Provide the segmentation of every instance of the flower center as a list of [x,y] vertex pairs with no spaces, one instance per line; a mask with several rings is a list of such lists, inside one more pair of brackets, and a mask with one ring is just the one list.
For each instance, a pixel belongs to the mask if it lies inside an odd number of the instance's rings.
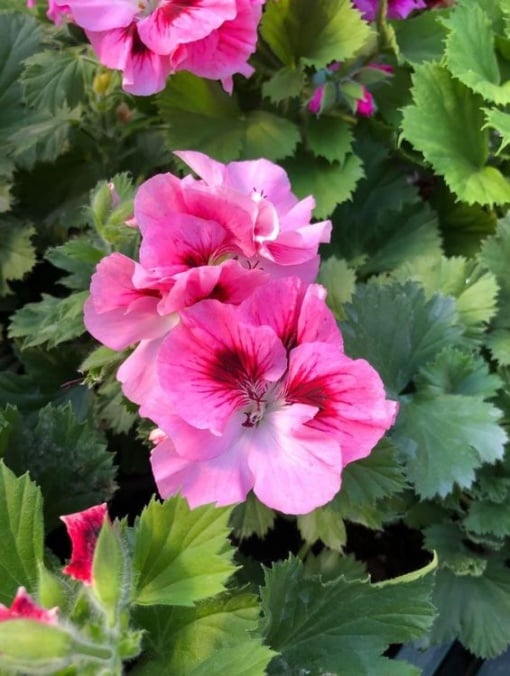
[[262,386],[257,386],[246,391],[248,402],[242,412],[245,418],[241,426],[248,428],[257,427],[262,421],[266,412],[274,409],[286,403],[282,398],[281,393],[281,385],[279,381],[278,383]]

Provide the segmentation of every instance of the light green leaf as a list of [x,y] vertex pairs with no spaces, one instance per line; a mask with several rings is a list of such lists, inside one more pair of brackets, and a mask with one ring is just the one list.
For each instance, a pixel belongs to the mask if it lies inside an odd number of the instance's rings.
[[437,495],[444,497],[450,493],[456,484],[462,488],[470,488],[475,478],[475,470],[485,462],[493,463],[502,457],[507,436],[498,423],[502,414],[497,408],[478,397],[448,394],[435,396],[418,394],[401,402],[400,411],[392,437],[406,462],[408,479],[413,483],[418,494],[423,498],[431,498]]
[[464,84],[487,99],[499,105],[505,105],[510,103],[510,81],[501,85],[501,77],[494,45],[495,35],[493,31],[490,19],[477,2],[464,2],[458,3],[448,17],[442,20],[443,24],[449,31],[446,41],[445,57],[447,66],[451,73]]
[[98,535],[93,554],[92,569],[92,580],[91,589],[97,601],[106,614],[110,626],[113,627],[118,620],[122,607],[126,602],[129,591],[127,576],[127,558],[122,547],[120,533],[120,523],[111,524],[109,519],[105,519]]
[[451,346],[441,351],[435,360],[422,367],[416,380],[417,389],[439,394],[454,394],[470,396],[479,396],[485,399],[493,397],[502,385],[501,378],[493,373],[489,373],[488,363],[481,357],[471,352],[467,352]]
[[269,98],[272,102],[277,103],[288,98],[299,96],[304,87],[305,81],[305,76],[303,68],[297,67],[284,67],[278,71],[267,81],[262,84],[262,92],[265,97]]
[[497,561],[489,561],[484,575],[475,577],[467,575],[457,576],[447,570],[438,571],[432,600],[439,612],[431,633],[431,642],[436,643],[445,643],[457,638],[474,654],[484,658],[496,657],[506,649],[510,641],[508,630],[510,623],[510,570]]
[[395,22],[394,27],[401,57],[410,64],[418,64],[427,61],[439,61],[444,51],[444,40],[447,32],[440,21],[441,13],[437,8],[434,12],[423,12],[415,17],[410,17],[403,21]]
[[269,530],[273,527],[276,515],[274,511],[259,501],[253,492],[249,492],[245,501],[235,507],[232,513],[230,524],[238,538],[244,539],[254,534],[261,538],[265,536]]
[[292,155],[300,139],[300,134],[296,125],[290,121],[265,111],[252,111],[245,118],[242,130],[242,140],[241,159],[251,159],[263,157],[270,160],[278,160]]
[[265,586],[261,589],[264,617],[263,629],[268,645],[282,654],[272,662],[269,668],[271,674],[293,673],[299,669],[317,673],[331,672],[363,676],[382,673],[391,673],[381,655],[389,643],[409,641],[421,635],[431,624],[434,612],[429,600],[432,580],[428,577],[422,577],[412,582],[395,584],[387,587],[377,587],[366,581],[338,579],[323,583],[319,577],[306,578],[302,564],[297,558],[275,564],[265,572]]
[[43,537],[42,495],[39,488],[32,482],[27,474],[17,478],[0,459],[0,539],[2,543],[0,550],[0,602],[10,605],[18,587],[23,586],[32,589],[38,577],[38,566],[43,560]]
[[197,601],[221,592],[228,578],[235,570],[232,560],[233,551],[227,538],[230,509],[219,508],[209,505],[191,511],[182,497],[174,497],[161,504],[153,500],[144,510],[135,527],[135,540],[133,564],[137,575],[137,585],[133,601],[141,606],[154,604],[190,606]]
[[510,185],[497,168],[488,165],[488,133],[482,130],[484,119],[481,97],[451,76],[445,68],[433,63],[427,63],[416,67],[413,79],[413,104],[403,109],[402,136],[421,152],[437,173],[443,176],[450,189],[462,200],[470,204],[502,204],[510,202]]
[[347,535],[345,526],[343,520],[339,514],[334,511],[331,507],[327,506],[316,509],[308,514],[297,516],[297,525],[303,539],[307,542],[312,545],[318,541],[322,541],[329,549],[336,551],[341,552],[347,541]]
[[420,367],[424,365],[442,349],[458,340],[462,333],[462,328],[458,326],[454,299],[437,294],[427,301],[423,289],[413,281],[402,285],[395,283],[379,284],[372,282],[358,286],[350,304],[343,306],[347,319],[341,322],[345,351],[352,358],[366,358],[379,373],[390,395],[394,397],[408,385]]
[[306,139],[309,149],[317,156],[322,157],[331,162],[337,161],[343,163],[348,153],[352,152],[353,135],[352,128],[344,121],[339,117],[324,115],[318,117],[311,117],[307,120],[306,133]]
[[343,61],[352,57],[365,46],[373,36],[373,32],[367,23],[362,20],[360,13],[356,11],[348,0],[316,0],[311,13],[308,0],[273,0],[266,5],[260,28],[263,38],[284,65],[294,67],[301,63],[321,68],[333,61]]
[[356,278],[355,273],[348,265],[345,260],[333,257],[321,262],[318,278],[318,282],[326,287],[328,292],[327,303],[338,319],[344,319],[343,309],[343,305],[351,300],[352,295],[354,291]]
[[240,676],[263,676],[268,663],[274,654],[270,649],[262,645],[260,638],[254,635],[260,610],[255,598],[247,594],[238,593],[230,596],[226,595],[200,602],[193,608],[173,608],[157,606],[137,609],[135,615],[137,621],[147,632],[144,656],[131,672],[137,676],[152,676],[156,674],[185,674],[191,676],[225,676],[229,674]]
[[467,538],[466,533],[459,528],[457,524],[445,522],[435,524],[424,529],[423,534],[426,548],[437,553],[439,566],[447,569],[458,575],[481,576],[487,567],[487,558],[466,545]]
[[510,331],[505,329],[497,329],[490,333],[487,339],[486,343],[494,358],[503,366],[510,366]]
[[83,305],[89,294],[88,290],[71,294],[65,298],[58,298],[43,293],[41,302],[34,303],[28,303],[14,314],[9,329],[9,337],[14,338],[22,338],[21,345],[23,349],[45,344],[50,349],[62,343],[82,335],[85,331],[83,320]]
[[500,138],[500,144],[496,154],[500,154],[510,143],[510,114],[504,112],[495,108],[494,109],[484,108],[483,111],[485,115],[485,125],[481,128],[485,129],[490,128],[496,131]]
[[32,269],[36,261],[36,255],[31,239],[35,232],[34,228],[30,225],[26,225],[12,218],[0,216],[0,239],[1,243],[0,252],[0,297],[11,292],[7,281],[22,279],[26,273]]
[[324,218],[330,215],[336,206],[350,197],[357,183],[363,175],[363,168],[360,158],[356,155],[348,155],[344,163],[330,163],[320,158],[313,158],[304,153],[298,153],[295,157],[283,163],[289,174],[294,191],[301,199],[311,194],[315,197],[316,205],[314,213],[317,218]]

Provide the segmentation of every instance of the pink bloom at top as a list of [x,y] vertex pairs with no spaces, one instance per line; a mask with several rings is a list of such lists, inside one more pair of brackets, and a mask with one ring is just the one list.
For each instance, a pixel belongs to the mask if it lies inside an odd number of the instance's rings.
[[324,301],[324,290],[315,284],[307,287],[296,277],[266,283],[239,307],[227,306],[214,301],[204,301],[185,312],[181,322],[163,342],[158,359],[158,367],[162,397],[149,400],[142,406],[141,413],[153,419],[168,436],[168,440],[160,441],[152,453],[152,468],[161,496],[166,497],[180,491],[193,507],[211,502],[226,505],[244,500],[251,489],[262,502],[285,513],[304,514],[330,501],[340,488],[342,466],[367,455],[395,420],[397,404],[386,400],[383,385],[377,373],[366,361],[349,359],[343,352],[340,333]]
[[[426,3],[422,0],[388,0],[388,6],[387,19],[404,19],[413,11],[426,8]],[[375,21],[379,5],[379,0],[353,0],[354,6],[362,13],[364,18],[368,21]]]
[[58,608],[47,610],[37,605],[32,598],[26,591],[25,587],[19,587],[17,591],[16,595],[9,608],[0,603],[0,622],[18,619],[27,619],[32,620],[46,624],[57,624]]
[[83,511],[59,517],[65,523],[72,545],[72,551],[70,563],[63,569],[64,573],[87,584],[92,583],[92,564],[98,536],[104,522],[108,518],[106,502]]

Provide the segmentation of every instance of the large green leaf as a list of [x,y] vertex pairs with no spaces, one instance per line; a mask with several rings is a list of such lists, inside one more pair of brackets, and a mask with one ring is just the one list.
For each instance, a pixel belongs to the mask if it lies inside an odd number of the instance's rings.
[[134,566],[137,576],[137,585],[133,601],[140,605],[152,605],[157,604],[191,606],[197,601],[221,592],[227,580],[235,569],[232,560],[233,551],[227,538],[230,509],[219,508],[209,505],[190,510],[185,500],[179,496],[160,503],[153,500],[144,510],[135,527]]
[[457,325],[457,315],[453,299],[437,294],[427,300],[422,288],[413,281],[403,285],[395,283],[380,284],[372,282],[358,286],[350,303],[344,306],[346,318],[341,324],[345,345],[345,351],[350,357],[367,359],[377,370],[390,394],[394,397],[406,387],[420,368],[442,349],[460,338],[463,329]]
[[318,117],[311,117],[307,120],[306,133],[306,139],[309,149],[316,155],[324,158],[330,162],[336,161],[343,163],[347,155],[352,150],[353,134],[351,126],[339,117],[324,115]]
[[416,67],[413,79],[413,104],[403,109],[402,136],[421,152],[437,173],[443,176],[450,189],[462,200],[470,204],[502,204],[510,202],[510,185],[498,169],[488,165],[488,133],[482,130],[484,119],[482,107],[483,99],[457,80],[442,66],[432,63],[426,63]]
[[394,27],[401,57],[406,61],[412,64],[416,64],[428,61],[439,61],[444,51],[444,39],[447,32],[440,22],[441,13],[438,9],[433,12],[424,12],[415,17],[410,17],[405,21],[396,22]]
[[464,1],[457,4],[449,16],[441,22],[449,31],[446,41],[445,57],[448,68],[457,79],[485,98],[499,105],[505,105],[510,103],[510,82],[502,83],[494,46],[495,36],[490,19],[478,3]]
[[368,24],[361,19],[360,13],[356,11],[348,0],[315,0],[312,13],[308,0],[273,0],[267,4],[261,24],[261,35],[284,65],[294,67],[300,62],[320,68],[327,66],[331,61],[343,61],[352,57],[367,44],[373,34]]
[[271,662],[269,674],[294,673],[301,669],[314,673],[355,674],[360,676],[392,672],[381,655],[389,643],[406,642],[420,636],[431,624],[435,612],[429,600],[432,580],[428,577],[419,577],[414,581],[383,586],[372,585],[366,580],[348,580],[341,577],[324,584],[318,576],[306,578],[301,561],[293,558],[287,561],[275,563],[271,569],[265,571],[265,586],[261,589],[264,617],[263,630],[268,644],[282,655]]
[[500,145],[498,149],[497,154],[501,153],[510,143],[510,114],[504,112],[495,108],[494,109],[484,108],[485,119],[486,121],[483,128],[490,128],[496,131],[500,138]]
[[453,572],[457,575],[463,575],[478,576],[483,574],[487,566],[487,558],[482,554],[469,547],[469,543],[466,533],[455,523],[445,522],[431,525],[423,530],[424,542],[427,549],[435,551],[438,557],[439,566]]
[[244,502],[236,506],[232,513],[230,524],[234,531],[235,535],[241,539],[247,538],[254,534],[261,538],[265,536],[269,530],[273,527],[276,515],[274,511],[259,501],[252,491],[250,492]]
[[498,423],[502,413],[491,404],[483,401],[481,397],[447,394],[442,395],[418,394],[402,400],[396,426],[393,432],[393,438],[406,461],[408,478],[422,498],[430,498],[437,495],[444,497],[452,491],[455,484],[463,488],[470,488],[475,478],[475,470],[485,462],[493,463],[503,457],[506,434]]
[[318,508],[307,514],[298,516],[297,521],[298,528],[304,541],[312,545],[319,541],[325,545],[330,549],[339,552],[343,550],[347,540],[347,532],[342,518],[331,506],[328,505]]
[[0,252],[0,296],[10,293],[8,281],[22,279],[24,275],[32,269],[35,264],[36,260],[35,250],[32,244],[31,239],[36,232],[32,226],[21,223],[15,219],[4,216],[0,216],[0,239],[1,243]]
[[0,459],[0,539],[2,543],[0,550],[0,602],[10,605],[18,586],[32,588],[37,578],[38,565],[43,561],[43,536],[42,498],[40,489],[32,482],[27,474],[17,478]]
[[195,608],[178,608],[160,607],[138,608],[135,614],[136,620],[147,631],[144,656],[131,672],[139,676],[144,676],[180,674],[194,676],[264,676],[266,666],[275,653],[262,644],[260,638],[254,635],[260,610],[255,598],[249,594],[237,593],[199,602]]
[[508,630],[510,623],[510,570],[497,561],[489,561],[485,575],[473,577],[469,575],[457,576],[447,570],[439,570],[432,600],[439,612],[431,633],[431,642],[442,643],[457,638],[472,652],[480,657],[489,658],[497,656],[506,649],[510,641]]
[[483,535],[486,534],[492,534],[499,538],[504,538],[510,535],[510,502],[508,499],[503,502],[497,503],[486,500],[484,501],[480,500],[474,501],[470,504],[467,514],[463,521],[464,527],[471,533]]
[[97,264],[105,254],[105,252],[92,243],[90,233],[69,240],[62,245],[51,249],[47,252],[45,257],[55,266],[69,273],[60,283],[71,289],[83,290],[88,288],[90,284],[90,279]]

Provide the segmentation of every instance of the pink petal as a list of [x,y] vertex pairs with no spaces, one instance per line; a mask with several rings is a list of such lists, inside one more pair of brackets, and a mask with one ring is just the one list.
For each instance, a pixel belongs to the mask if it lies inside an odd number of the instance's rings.
[[235,17],[236,13],[236,0],[163,0],[155,10],[139,22],[139,31],[141,39],[149,49],[158,54],[167,55],[177,49],[180,45],[202,39],[214,31],[224,22]]
[[134,202],[134,217],[143,235],[149,228],[154,227],[167,223],[170,215],[185,212],[185,203],[182,194],[182,187],[180,179],[169,173],[156,175],[141,184],[137,191]]
[[182,322],[168,336],[162,346],[158,361],[158,372],[161,386],[166,393],[174,411],[190,424],[201,429],[209,429],[215,434],[221,434],[233,413],[247,401],[247,393],[267,382],[274,382],[282,376],[286,367],[286,352],[281,342],[272,329],[266,326],[256,327],[241,323],[235,307],[212,300],[206,300],[194,306],[182,315]]
[[65,523],[72,545],[71,561],[62,571],[77,580],[90,584],[92,580],[92,564],[98,536],[104,522],[108,518],[106,502],[80,512],[59,517]]
[[48,610],[37,605],[31,596],[27,593],[25,588],[21,586],[17,590],[16,595],[9,608],[0,603],[0,622],[18,619],[28,619],[47,624],[56,624],[58,619],[58,607]]
[[200,177],[210,186],[218,186],[223,184],[225,172],[225,165],[216,161],[204,154],[197,151],[177,151],[173,153],[185,163]]
[[139,11],[138,1],[133,0],[57,0],[57,5],[64,5],[69,8],[76,23],[84,29],[94,31],[106,31],[126,26],[130,24]]
[[[132,401],[140,405],[157,386],[158,382],[156,367],[156,361],[164,336],[154,340],[142,340],[133,352],[122,364],[118,370],[116,377],[122,384],[122,389],[125,396]],[[174,322],[178,321],[177,315]]]

